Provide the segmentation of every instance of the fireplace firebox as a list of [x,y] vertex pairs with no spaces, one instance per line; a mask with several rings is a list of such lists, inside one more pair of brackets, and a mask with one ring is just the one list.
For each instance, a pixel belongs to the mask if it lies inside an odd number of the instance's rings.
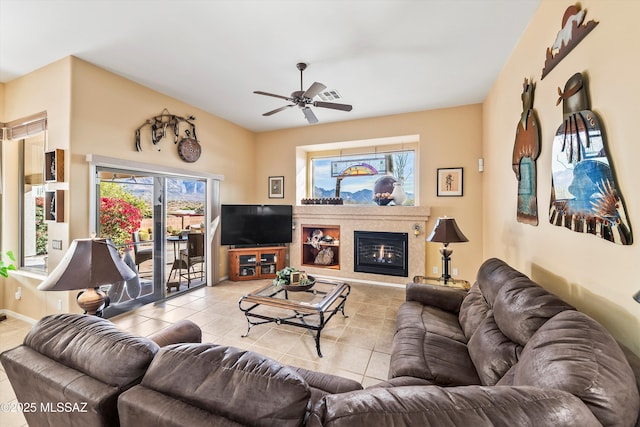
[[408,233],[388,232],[358,231],[354,231],[354,271],[368,273],[396,276],[408,277]]

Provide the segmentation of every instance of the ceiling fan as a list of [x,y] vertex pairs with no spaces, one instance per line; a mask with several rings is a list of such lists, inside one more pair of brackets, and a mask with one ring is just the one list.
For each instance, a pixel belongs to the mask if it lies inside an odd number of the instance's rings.
[[299,63],[295,65],[300,72],[300,90],[292,92],[290,97],[270,93],[262,91],[255,91],[252,93],[274,97],[286,100],[292,103],[265,113],[262,116],[269,116],[291,107],[298,106],[302,111],[308,122],[312,124],[319,121],[309,106],[327,108],[345,111],[352,111],[352,105],[319,101],[314,101],[313,98],[324,90],[326,86],[315,81],[305,92],[303,89],[303,72],[307,67],[307,63]]

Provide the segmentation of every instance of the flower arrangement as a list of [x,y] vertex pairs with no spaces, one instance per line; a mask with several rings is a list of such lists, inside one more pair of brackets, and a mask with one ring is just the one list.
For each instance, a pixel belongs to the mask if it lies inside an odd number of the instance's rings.
[[276,272],[276,278],[272,281],[275,286],[291,285],[306,286],[315,283],[314,279],[309,277],[302,271],[297,270],[295,267],[288,266],[283,269]]

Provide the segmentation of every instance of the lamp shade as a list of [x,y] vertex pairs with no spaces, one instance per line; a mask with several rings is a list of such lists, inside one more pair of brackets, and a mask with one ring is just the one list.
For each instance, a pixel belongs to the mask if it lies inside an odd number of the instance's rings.
[[103,285],[131,279],[137,275],[123,261],[113,243],[110,239],[90,239],[75,239],[61,261],[48,277],[38,286],[38,290],[49,291],[64,291],[98,287]]
[[467,238],[460,230],[454,218],[446,217],[439,217],[431,233],[426,240],[430,242],[452,243],[461,242],[468,242]]

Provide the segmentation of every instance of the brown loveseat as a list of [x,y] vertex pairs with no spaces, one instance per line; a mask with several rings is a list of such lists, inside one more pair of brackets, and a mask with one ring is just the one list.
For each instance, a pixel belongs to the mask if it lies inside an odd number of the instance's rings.
[[201,330],[191,321],[181,321],[147,338],[137,337],[118,329],[110,321],[93,316],[69,314],[59,314],[45,317],[35,324],[25,338],[22,345],[2,353],[0,359],[17,397],[23,405],[23,413],[30,426],[118,426],[117,399],[122,392],[140,382],[149,365],[161,346],[173,343],[201,341]]
[[640,410],[637,380],[629,363],[640,373],[638,358],[628,351],[627,358],[616,341],[600,324],[543,289],[524,275],[497,259],[489,259],[481,266],[475,283],[469,292],[446,287],[412,283],[407,286],[406,301],[399,310],[391,357],[389,380],[367,390],[326,396],[315,409],[313,421],[318,425],[345,426],[363,425],[480,426],[634,426]]
[[200,344],[201,332],[198,326],[189,321],[181,321],[147,338],[137,337],[120,330],[109,321],[93,316],[69,314],[47,316],[37,322],[25,338],[23,345],[0,354],[0,359],[18,399],[25,407],[24,415],[30,426],[81,426],[260,426],[299,426],[305,424],[311,409],[324,395],[363,389],[356,381],[328,374],[283,365],[258,353],[212,344]]

